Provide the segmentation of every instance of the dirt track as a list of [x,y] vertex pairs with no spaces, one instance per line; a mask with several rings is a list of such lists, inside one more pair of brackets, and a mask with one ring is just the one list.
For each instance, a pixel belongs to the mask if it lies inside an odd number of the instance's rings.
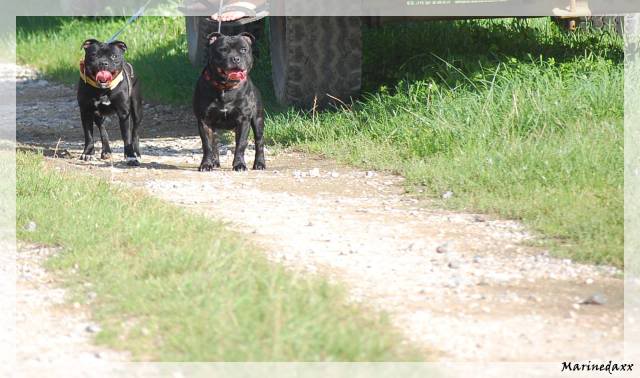
[[[518,222],[493,219],[475,214],[455,213],[434,208],[426,201],[404,194],[401,177],[378,173],[361,171],[326,160],[294,152],[267,150],[267,171],[236,173],[230,170],[231,157],[222,157],[222,170],[206,173],[195,171],[201,156],[199,139],[189,109],[157,105],[146,106],[142,146],[143,159],[141,168],[129,169],[120,161],[122,147],[116,125],[111,121],[108,125],[114,149],[113,161],[80,162],[82,132],[73,89],[33,79],[33,72],[24,70],[17,91],[17,136],[20,143],[45,147],[60,158],[49,161],[63,169],[78,170],[146,190],[152,195],[230,223],[230,227],[240,231],[265,249],[270,258],[299,271],[325,275],[347,285],[352,299],[389,313],[393,322],[410,341],[428,351],[431,357],[439,360],[494,361],[546,361],[620,358],[622,354],[623,326],[623,283],[616,268],[590,266],[549,257],[545,251],[525,246],[532,237]],[[586,298],[599,292],[607,299],[604,305],[579,304]],[[248,166],[254,152],[247,151]]]
[[[59,249],[33,245],[21,244],[18,246],[17,263],[18,273],[16,283],[16,344],[20,347],[16,348],[16,359],[21,363],[21,367],[56,364],[71,366],[97,367],[111,361],[126,361],[130,358],[127,353],[122,353],[91,345],[90,341],[94,333],[100,329],[92,321],[86,304],[75,303],[70,306],[66,306],[67,292],[59,286],[56,279],[43,268],[44,261],[53,254],[60,253]],[[87,298],[88,303],[93,299]]]

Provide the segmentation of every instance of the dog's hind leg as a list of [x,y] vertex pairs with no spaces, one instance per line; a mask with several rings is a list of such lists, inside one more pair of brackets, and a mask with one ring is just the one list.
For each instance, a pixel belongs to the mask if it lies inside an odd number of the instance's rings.
[[85,161],[92,160],[94,155],[93,127],[94,121],[94,117],[93,112],[89,111],[87,112],[81,112],[81,119],[83,128],[84,136],[84,149],[81,155],[80,159]]
[[108,134],[106,129],[104,125],[105,118],[97,116],[94,119],[95,123],[98,128],[100,135],[102,146],[101,155],[101,159],[106,160],[111,158],[112,151],[110,147]]

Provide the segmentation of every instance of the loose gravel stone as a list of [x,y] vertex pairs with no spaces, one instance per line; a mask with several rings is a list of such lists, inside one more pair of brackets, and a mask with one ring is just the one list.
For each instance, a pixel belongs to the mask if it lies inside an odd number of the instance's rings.
[[595,293],[590,296],[584,299],[581,303],[581,304],[588,305],[604,305],[607,303],[607,299],[605,295],[601,293]]
[[28,232],[35,232],[37,228],[37,226],[36,222],[32,221],[29,221],[24,227],[24,229]]
[[102,330],[100,326],[96,324],[90,324],[85,327],[85,331],[91,333],[98,333]]
[[445,283],[445,287],[450,288],[457,288],[461,283],[460,279],[456,277],[452,277]]
[[527,296],[527,300],[534,302],[540,302],[542,301],[541,298],[537,297],[538,296],[532,295],[531,294]]
[[436,248],[436,252],[440,254],[444,254],[449,252],[450,248],[450,244],[448,243],[444,243]]

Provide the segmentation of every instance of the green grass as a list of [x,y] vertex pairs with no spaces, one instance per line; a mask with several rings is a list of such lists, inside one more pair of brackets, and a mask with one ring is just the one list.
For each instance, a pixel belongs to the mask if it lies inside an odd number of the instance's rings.
[[622,42],[619,37],[605,33],[562,34],[549,20],[528,20],[528,26],[508,21],[439,22],[427,24],[406,24],[368,31],[365,35],[365,81],[369,93],[351,107],[323,114],[313,120],[308,115],[292,112],[271,117],[267,134],[271,140],[282,144],[300,146],[353,164],[396,172],[405,176],[410,187],[423,186],[434,199],[449,189],[455,193],[454,199],[439,202],[442,206],[490,213],[521,220],[546,237],[545,242],[556,254],[599,263],[623,264],[623,141],[623,81]]
[[[441,206],[490,213],[521,220],[545,237],[544,243],[557,254],[585,261],[623,266],[623,39],[610,33],[588,32],[564,34],[549,19],[454,21],[399,23],[364,31],[364,97],[344,109],[312,115],[275,108],[270,83],[267,41],[260,44],[262,54],[253,76],[269,101],[266,137],[273,143],[305,149],[368,168],[385,169],[407,176],[409,188],[423,187],[425,195],[438,199],[442,191],[453,190],[453,199],[439,202]],[[197,72],[187,63],[183,19],[143,18],[121,37],[131,46],[129,57],[142,77],[155,84],[145,86],[145,96],[151,100],[188,104]],[[88,37],[107,37],[124,19],[63,19],[17,18],[18,61],[34,65],[54,79],[70,83],[75,82],[80,43]],[[45,55],[39,46],[44,43],[51,47]]]
[[[55,171],[34,154],[19,153],[17,157],[17,225],[19,239],[63,247],[63,252],[50,262],[50,267],[59,273],[79,298],[86,298],[86,290],[96,291],[98,299],[91,305],[95,318],[105,327],[96,340],[107,345],[132,351],[136,359],[149,359],[167,361],[365,361],[402,360],[415,353],[399,349],[397,339],[384,316],[365,313],[364,309],[346,304],[343,291],[321,280],[296,277],[273,264],[268,263],[261,252],[215,222],[138,193],[115,188],[105,181],[65,171]],[[28,233],[23,227],[28,221],[36,221],[37,231]],[[90,289],[85,288],[85,282],[93,283]]]
[[0,137],[0,174],[3,179],[0,182],[0,213],[3,215],[0,218],[0,246],[5,242],[15,244],[15,233],[13,230],[15,226],[15,215],[16,211],[15,194],[15,173],[16,169],[15,162],[15,153],[9,148],[13,148],[13,144],[9,144],[2,140],[1,134]]

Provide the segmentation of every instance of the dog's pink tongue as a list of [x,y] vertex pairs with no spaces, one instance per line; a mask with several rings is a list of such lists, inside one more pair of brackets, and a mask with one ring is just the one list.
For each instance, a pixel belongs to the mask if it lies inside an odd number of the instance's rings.
[[110,82],[112,79],[113,78],[111,72],[103,70],[104,71],[99,71],[96,75],[96,79],[98,82],[105,83]]
[[239,71],[241,70],[237,71],[233,71],[228,73],[227,75],[227,79],[230,80],[237,81],[241,81],[245,79],[246,78],[246,74],[245,71]]

